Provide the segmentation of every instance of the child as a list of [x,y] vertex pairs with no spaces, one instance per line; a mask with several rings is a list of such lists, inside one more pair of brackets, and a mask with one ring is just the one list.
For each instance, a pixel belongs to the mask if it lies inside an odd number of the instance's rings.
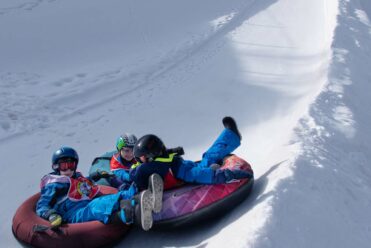
[[83,177],[81,173],[76,171],[79,159],[77,153],[73,148],[67,147],[61,147],[52,155],[52,166],[53,172],[44,176],[41,180],[41,195],[36,207],[36,213],[41,217],[49,221],[53,229],[59,227],[63,222],[72,223],[77,223],[95,220],[101,221],[105,224],[114,222],[118,220],[126,224],[132,224],[134,221],[134,212],[139,214],[138,218],[143,229],[148,230],[153,226],[152,212],[161,212],[163,183],[161,179],[158,175],[151,175],[148,183],[149,189],[145,190],[138,195],[134,195],[138,192],[133,184],[127,191],[120,191],[115,194],[99,196],[99,187],[92,182],[89,178]]
[[221,169],[219,164],[223,158],[235,150],[240,145],[241,135],[238,130],[236,123],[232,117],[226,117],[222,119],[225,128],[214,143],[204,154],[200,162],[195,162],[183,159],[178,152],[170,152],[165,147],[161,139],[154,135],[146,135],[139,139],[134,147],[134,155],[138,161],[143,163],[139,165],[133,166],[130,172],[130,177],[140,189],[146,188],[148,184],[147,182],[150,175],[154,173],[158,174],[163,178],[165,189],[174,187],[180,179],[186,182],[204,184],[219,184],[226,183],[234,179],[250,178],[254,175],[242,170],[237,170]]
[[130,167],[138,162],[134,159],[133,148],[137,140],[136,136],[132,134],[125,133],[119,137],[116,142],[116,148],[118,152],[113,155],[110,161],[110,169],[115,176],[108,179],[111,185],[112,186],[118,188],[122,185],[127,185],[130,181],[129,171]]

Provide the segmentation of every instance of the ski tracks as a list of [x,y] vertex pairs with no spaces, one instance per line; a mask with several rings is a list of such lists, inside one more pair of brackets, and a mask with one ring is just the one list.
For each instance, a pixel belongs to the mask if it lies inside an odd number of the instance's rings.
[[[53,126],[58,122],[69,120],[75,116],[80,116],[92,111],[98,107],[103,107],[114,103],[129,109],[140,102],[134,102],[144,93],[148,99],[157,91],[183,81],[190,77],[194,72],[198,70],[222,49],[226,42],[224,37],[238,27],[251,16],[273,2],[275,0],[258,1],[253,0],[241,3],[235,7],[233,12],[210,22],[212,25],[207,33],[196,33],[186,39],[182,44],[178,45],[153,61],[147,62],[139,59],[129,68],[121,66],[99,74],[81,72],[55,80],[46,79],[39,75],[31,80],[20,73],[8,73],[0,74],[3,78],[11,75],[19,81],[30,82],[35,86],[39,84],[50,89],[43,90],[44,96],[36,92],[25,99],[19,99],[17,104],[8,103],[9,106],[0,112],[1,122],[0,143],[23,134]],[[45,1],[34,2],[33,8]],[[15,83],[11,85],[21,85],[24,83]],[[19,110],[14,109],[19,104]],[[23,9],[22,5],[17,9]]]
[[54,2],[58,0],[35,0],[33,1],[22,1],[22,3],[8,7],[0,7],[0,18],[1,16],[2,15],[9,14],[13,12],[20,11],[31,11],[36,8],[38,7],[42,4],[47,2],[48,3]]

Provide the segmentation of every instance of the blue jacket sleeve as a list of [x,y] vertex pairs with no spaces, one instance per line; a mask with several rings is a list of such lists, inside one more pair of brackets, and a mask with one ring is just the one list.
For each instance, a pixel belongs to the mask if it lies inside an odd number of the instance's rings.
[[123,169],[116,169],[118,170],[114,170],[113,172],[117,178],[118,179],[123,182],[128,182],[130,181],[130,177],[129,172]]
[[36,211],[37,215],[45,219],[48,219],[51,214],[56,213],[56,210],[53,208],[58,196],[58,191],[59,191],[65,187],[65,185],[58,183],[53,183],[47,185],[41,189],[41,194],[36,206]]

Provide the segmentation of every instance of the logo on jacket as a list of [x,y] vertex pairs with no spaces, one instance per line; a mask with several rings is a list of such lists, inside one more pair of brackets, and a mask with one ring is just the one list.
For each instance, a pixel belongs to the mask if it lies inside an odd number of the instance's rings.
[[84,182],[79,182],[77,186],[77,190],[80,195],[85,196],[89,196],[92,190],[92,185],[89,184],[89,182],[83,181]]

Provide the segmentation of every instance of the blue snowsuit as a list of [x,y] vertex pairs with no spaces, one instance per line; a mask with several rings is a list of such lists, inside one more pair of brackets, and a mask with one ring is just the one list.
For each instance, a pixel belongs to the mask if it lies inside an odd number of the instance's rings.
[[[52,213],[60,214],[64,222],[71,223],[77,223],[95,220],[101,221],[105,224],[109,223],[112,215],[120,209],[120,199],[129,199],[133,196],[135,192],[129,191],[119,191],[118,193],[109,195],[98,196],[92,199],[82,200],[78,201],[72,200],[67,196],[70,188],[70,183],[64,182],[56,182],[52,183],[48,183],[41,188],[41,195],[36,207],[36,211],[37,215],[47,220]],[[75,172],[74,178],[82,176],[80,172]],[[52,173],[48,175],[54,175]]]
[[[223,158],[235,150],[240,144],[240,139],[237,134],[229,129],[224,129],[223,131],[209,149],[204,153],[200,162],[196,162],[188,160],[184,160],[179,156],[175,154],[167,154],[163,157],[159,157],[150,162],[143,163],[135,168],[131,169],[130,174],[131,179],[135,182],[139,189],[146,188],[148,184],[148,179],[151,174],[156,173],[160,175],[164,180],[165,186],[166,188],[166,180],[169,172],[176,178],[190,183],[211,184],[218,184],[225,183],[232,179],[225,172],[225,170],[215,170],[209,167],[212,163],[220,163]],[[240,176],[244,172],[240,172]],[[249,175],[245,175],[247,178]]]

